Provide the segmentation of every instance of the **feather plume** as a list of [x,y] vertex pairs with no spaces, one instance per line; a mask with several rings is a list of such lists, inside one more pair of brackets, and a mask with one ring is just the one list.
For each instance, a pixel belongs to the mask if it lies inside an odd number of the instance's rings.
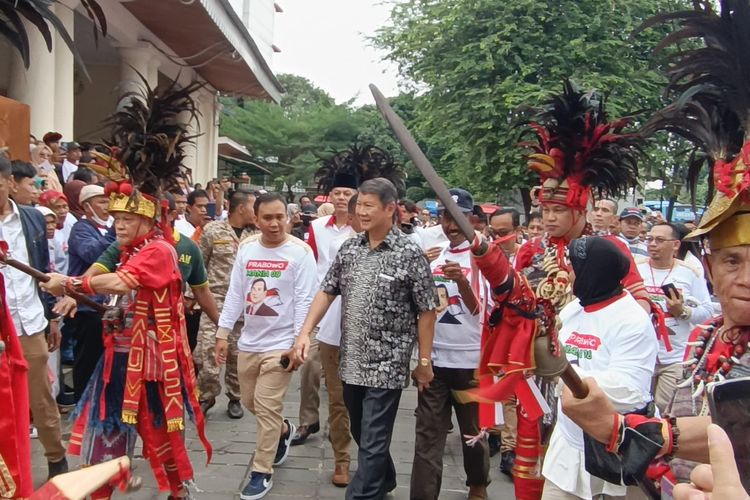
[[[750,129],[750,29],[750,3],[746,0],[720,0],[718,13],[714,8],[715,2],[708,0],[695,0],[693,10],[660,14],[646,21],[638,30],[643,30],[659,24],[676,22],[679,26],[664,38],[654,51],[659,52],[668,48],[675,51],[669,56],[666,71],[669,81],[665,94],[672,102],[652,116],[642,130],[646,136],[661,130],[671,132],[690,141],[698,151],[691,158],[687,173],[687,184],[693,198],[700,173],[705,166],[712,168],[716,162],[728,162],[739,153]],[[714,189],[710,186],[709,197]]]
[[[29,35],[22,21],[24,19],[36,27],[50,52],[52,48],[52,34],[47,23],[51,24],[73,55],[77,63],[86,77],[91,80],[82,59],[71,36],[60,19],[52,10],[56,3],[58,7],[68,8],[56,0],[0,0],[0,36],[6,39],[19,53],[26,68],[30,65],[30,56]],[[93,25],[94,37],[97,42],[99,33],[106,37],[107,29],[107,22],[102,8],[96,0],[81,0],[81,3]]]
[[599,196],[619,197],[637,184],[638,168],[638,159],[642,151],[643,139],[638,133],[623,133],[629,122],[628,118],[608,121],[603,97],[593,91],[583,93],[573,81],[565,80],[562,94],[554,95],[547,106],[538,112],[528,131],[535,135],[536,143],[528,141],[521,143],[533,150],[530,159],[536,155],[546,155],[554,161],[554,166],[544,171],[534,168],[535,162],[530,161],[530,166],[540,174],[542,178],[570,179],[592,190]]
[[333,188],[334,177],[339,174],[349,174],[357,180],[357,184],[378,177],[384,177],[391,181],[396,187],[400,195],[403,194],[405,185],[403,171],[388,152],[374,145],[365,145],[353,144],[347,149],[335,153],[323,160],[322,164],[315,174],[318,184],[318,190],[323,193],[329,193]]
[[182,171],[185,154],[184,149],[195,137],[188,134],[187,124],[198,117],[198,113],[195,102],[191,95],[204,86],[201,82],[195,82],[180,88],[175,81],[167,89],[160,93],[151,88],[143,76],[139,75],[142,80],[142,93],[131,92],[122,97],[129,102],[112,115],[107,123],[112,129],[112,138],[105,144],[118,163],[111,163],[109,168],[124,176],[125,171],[132,184],[146,195],[159,196],[160,192],[176,186],[176,178]]

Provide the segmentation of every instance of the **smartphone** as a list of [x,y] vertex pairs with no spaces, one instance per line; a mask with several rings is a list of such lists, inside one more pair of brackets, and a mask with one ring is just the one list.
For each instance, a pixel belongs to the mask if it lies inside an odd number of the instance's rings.
[[[669,284],[665,284],[660,287],[664,293],[667,297],[673,297],[671,296],[679,297],[679,292],[676,287],[673,283],[667,283]],[[669,292],[672,291],[672,293]]]
[[711,417],[713,422],[723,428],[728,435],[733,447],[734,453],[742,483],[745,490],[750,491],[750,434],[748,430],[748,422],[750,422],[750,377],[743,377],[710,384],[707,387],[708,399]]
[[291,361],[289,357],[285,356],[282,356],[280,360],[280,365],[281,363],[282,368],[286,369],[289,367],[290,361]]
[[209,202],[207,206],[207,216],[213,220],[216,218],[216,203],[214,202]]

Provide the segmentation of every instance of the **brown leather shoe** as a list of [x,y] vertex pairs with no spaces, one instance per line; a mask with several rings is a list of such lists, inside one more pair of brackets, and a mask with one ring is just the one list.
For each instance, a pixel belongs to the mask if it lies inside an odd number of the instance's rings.
[[332,484],[338,487],[346,487],[349,483],[349,464],[336,464],[334,472],[332,478]]

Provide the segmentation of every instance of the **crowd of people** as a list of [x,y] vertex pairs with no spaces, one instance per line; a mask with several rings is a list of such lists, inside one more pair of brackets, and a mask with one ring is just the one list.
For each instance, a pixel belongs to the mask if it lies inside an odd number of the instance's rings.
[[[438,498],[446,437],[452,431],[454,412],[463,443],[464,466],[471,500],[487,497],[491,456],[500,452],[500,470],[515,479],[517,498],[592,498],[603,493],[614,498],[632,494],[617,482],[608,482],[592,476],[586,466],[578,420],[560,413],[553,427],[541,469],[542,437],[538,420],[545,421],[555,410],[549,407],[533,416],[528,396],[514,387],[503,399],[502,410],[480,401],[513,371],[492,371],[489,385],[480,368],[508,363],[487,359],[487,329],[515,324],[512,317],[494,318],[499,304],[515,304],[519,313],[526,294],[550,275],[541,264],[554,237],[564,243],[574,279],[560,312],[562,326],[558,333],[565,356],[574,361],[583,376],[593,376],[592,394],[607,394],[610,406],[626,413],[667,414],[683,377],[683,355],[694,327],[713,318],[721,306],[712,300],[700,248],[685,241],[688,229],[637,207],[620,209],[614,199],[595,200],[589,212],[548,187],[541,195],[540,212],[531,212],[522,225],[520,211],[509,206],[484,216],[468,191],[459,188],[449,190],[459,210],[476,231],[471,241],[450,212],[441,208],[437,219],[410,201],[399,200],[394,181],[378,177],[364,180],[343,171],[329,178],[326,201],[317,207],[307,195],[290,204],[283,195],[234,188],[226,180],[209,183],[210,192],[195,188],[182,176],[171,191],[163,193],[173,255],[150,252],[148,261],[172,258],[176,264],[174,276],[145,260],[143,249],[128,261],[120,256],[143,232],[124,236],[122,210],[105,183],[70,152],[77,144],[67,144],[66,162],[46,168],[3,159],[0,204],[3,204],[2,237],[9,244],[8,254],[44,272],[54,279],[41,287],[29,275],[5,266],[6,299],[27,365],[33,436],[38,436],[47,457],[50,478],[68,470],[59,409],[78,404],[70,448],[89,463],[131,452],[144,424],[107,412],[106,445],[93,445],[93,434],[79,426],[81,414],[91,420],[107,399],[107,385],[91,385],[90,380],[104,380],[103,370],[117,370],[128,356],[106,361],[115,321],[91,305],[77,304],[63,290],[93,291],[96,304],[112,304],[111,295],[130,290],[179,286],[179,309],[185,313],[185,354],[195,367],[195,414],[209,415],[223,389],[229,400],[226,412],[231,418],[243,418],[245,408],[255,416],[258,435],[251,475],[239,496],[246,500],[261,498],[273,487],[273,471],[288,458],[289,449],[322,429],[319,413],[321,377],[325,377],[330,416],[327,419],[335,465],[331,482],[347,489],[346,498],[383,498],[396,484],[395,466],[388,451],[402,389],[413,380],[418,389],[411,498]],[[297,424],[283,418],[285,396],[294,370],[299,368],[301,401]],[[160,484],[177,498],[190,494],[182,485],[192,473],[168,467]],[[61,382],[59,365],[48,361],[59,345],[63,364],[72,364],[72,388]],[[85,280],[116,275],[117,283],[70,285],[67,275]],[[358,445],[358,468],[351,478],[350,457],[352,439]],[[163,276],[162,282],[149,277],[133,261]],[[158,455],[152,443],[144,442],[145,455]],[[108,498],[113,488],[100,490],[95,498]],[[654,324],[664,327],[659,341]]]
[[[262,499],[273,490],[275,470],[289,460],[290,449],[324,429],[319,410],[321,377],[328,392],[328,432],[335,461],[330,480],[347,499],[382,499],[396,488],[399,475],[389,450],[404,389],[411,383],[418,389],[409,498],[433,500],[440,497],[446,439],[458,424],[469,500],[488,499],[491,455],[500,453],[499,470],[511,477],[518,500],[677,498],[748,499],[747,442],[747,395],[736,389],[750,374],[750,147],[745,78],[719,79],[713,72],[744,64],[747,48],[727,59],[717,47],[741,43],[724,34],[745,32],[750,14],[747,3],[723,1],[721,17],[710,9],[670,14],[664,19],[680,19],[685,31],[668,37],[663,45],[700,35],[708,45],[672,55],[667,70],[682,91],[690,113],[707,105],[712,112],[687,116],[671,105],[649,121],[649,126],[686,136],[710,158],[715,194],[705,213],[689,227],[664,221],[660,213],[618,203],[637,183],[645,135],[627,129],[630,120],[609,118],[603,97],[568,81],[524,126],[527,166],[541,184],[531,196],[536,210],[524,217],[515,207],[502,207],[487,215],[466,188],[432,185],[441,200],[437,215],[404,198],[404,174],[389,153],[374,145],[355,145],[324,160],[315,175],[319,192],[292,202],[280,194],[246,190],[223,179],[192,186],[183,168],[184,149],[192,137],[180,116],[195,116],[194,94],[200,83],[128,96],[109,120],[112,136],[96,146],[67,142],[53,131],[31,144],[31,163],[0,158],[0,237],[2,249],[0,328],[0,495],[24,499],[32,494],[30,439],[39,438],[52,483],[68,470],[67,455],[80,456],[85,467],[132,455],[138,443],[159,487],[171,499],[193,497],[194,473],[184,436],[189,419],[211,462],[210,419],[222,390],[228,397],[226,414],[236,420],[252,413],[257,437],[250,467],[239,495],[242,500]],[[124,467],[86,491],[93,499],[107,498],[138,483]],[[284,404],[294,372],[301,378],[298,418],[285,418]],[[60,409],[72,408],[73,426],[65,444]],[[72,364],[72,388],[61,377],[61,363]],[[705,116],[722,123],[688,133]],[[356,446],[356,470],[351,470],[353,441]],[[721,391],[732,404],[718,404]]]

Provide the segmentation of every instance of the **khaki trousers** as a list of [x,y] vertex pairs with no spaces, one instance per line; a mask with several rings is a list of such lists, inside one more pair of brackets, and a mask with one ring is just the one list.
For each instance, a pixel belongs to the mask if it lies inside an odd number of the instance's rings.
[[671,403],[675,393],[678,383],[683,380],[683,368],[680,363],[670,364],[663,364],[657,363],[653,380],[652,385],[655,402],[661,414],[664,414]]
[[47,365],[49,354],[48,347],[44,332],[31,335],[18,335],[28,366],[28,385],[30,406],[33,422],[37,429],[39,440],[44,448],[47,461],[53,463],[59,462],[65,458],[65,448],[62,442],[60,416],[56,402],[52,394],[52,389],[47,372]]
[[[198,332],[196,349],[192,352],[200,391],[200,401],[206,401],[215,399],[221,394],[220,367],[215,360],[216,327],[207,315],[202,315]],[[226,393],[230,400],[240,400],[240,390],[237,371],[237,358],[238,352],[237,343],[241,334],[242,322],[237,322],[228,338],[228,351],[224,378]],[[222,305],[218,300],[217,305],[221,309]]]
[[344,401],[343,392],[343,385],[338,375],[340,347],[330,345],[319,341],[318,348],[329,399],[329,425],[330,439],[334,453],[336,465],[343,464],[348,466],[350,462],[349,450],[352,439],[351,435],[349,414]]
[[278,350],[261,353],[252,353],[242,352],[238,353],[238,371],[242,404],[256,416],[256,427],[257,441],[254,459],[252,465],[252,471],[273,474],[273,463],[278,446],[283,426],[283,402],[291,377],[291,373],[285,371],[281,365],[281,355],[287,351]]
[[321,363],[317,337],[318,328],[315,328],[310,337],[310,345],[308,358],[300,369],[300,398],[299,425],[309,426],[319,422],[319,409],[320,399],[319,394],[321,374]]
[[517,410],[516,412],[517,403],[515,397],[506,402],[503,402],[503,414],[504,424],[500,427],[501,431],[501,453],[510,452],[514,452],[515,450],[517,439]]

